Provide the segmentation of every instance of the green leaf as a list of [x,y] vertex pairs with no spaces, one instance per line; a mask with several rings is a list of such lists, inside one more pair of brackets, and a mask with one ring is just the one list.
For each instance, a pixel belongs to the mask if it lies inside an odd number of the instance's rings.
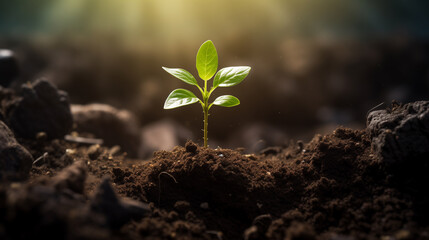
[[184,89],[174,89],[169,95],[166,100],[164,105],[164,109],[171,109],[191,104],[198,102],[199,100],[193,93],[188,90]]
[[218,57],[216,49],[212,41],[208,40],[202,44],[198,51],[196,59],[196,67],[198,71],[200,78],[206,81],[213,77],[217,70],[218,64]]
[[251,69],[250,67],[246,66],[240,66],[236,67],[230,67],[224,68],[218,71],[216,75],[213,83],[213,87],[227,87],[234,86],[240,83],[249,73]]
[[231,95],[224,95],[215,99],[213,103],[211,104],[225,107],[231,107],[239,105],[240,103],[239,99]]
[[192,74],[187,71],[183,69],[177,68],[172,68],[162,67],[165,71],[177,78],[185,82],[186,83],[193,85],[198,85],[197,81],[196,80]]

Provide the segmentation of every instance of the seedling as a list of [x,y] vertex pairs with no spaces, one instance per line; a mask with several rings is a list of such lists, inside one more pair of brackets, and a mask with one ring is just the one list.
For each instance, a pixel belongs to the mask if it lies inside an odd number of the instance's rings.
[[[249,73],[251,68],[247,66],[243,66],[227,67],[220,70],[216,73],[218,66],[218,57],[216,49],[212,41],[208,40],[201,45],[196,56],[196,66],[199,76],[204,82],[204,88],[200,87],[197,81],[191,73],[183,69],[177,68],[170,68],[162,67],[165,71],[188,84],[196,86],[202,94],[201,100],[190,91],[185,89],[176,89],[171,92],[167,98],[164,105],[164,109],[171,109],[199,102],[202,106],[204,117],[204,147],[207,147],[208,133],[208,118],[210,108],[214,105],[226,107],[231,107],[239,105],[240,103],[239,99],[231,95],[225,95],[217,97],[212,103],[209,103],[209,99],[214,90],[218,87],[229,87],[234,86],[242,82]],[[209,91],[207,82],[214,76],[213,85]]]

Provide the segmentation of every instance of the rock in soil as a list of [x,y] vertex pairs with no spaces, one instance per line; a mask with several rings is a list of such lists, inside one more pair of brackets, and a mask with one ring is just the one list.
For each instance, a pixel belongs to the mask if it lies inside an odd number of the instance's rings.
[[400,105],[393,105],[390,109],[374,111],[368,115],[367,123],[372,139],[372,146],[375,153],[386,163],[394,163],[398,161],[415,158],[424,158],[429,159],[429,101],[421,101]]
[[133,114],[126,110],[121,110],[105,104],[90,104],[88,105],[72,105],[72,110],[74,121],[76,125],[76,131],[80,133],[88,133],[92,134],[96,137],[104,140],[104,144],[111,147],[117,145],[131,157],[137,157],[138,150],[140,143],[139,127]]
[[17,142],[13,134],[9,128],[0,120],[0,180],[4,179],[15,180],[22,180],[27,178],[29,174],[32,164],[33,158],[29,152],[22,146]]
[[67,93],[59,90],[46,80],[38,80],[35,82],[22,85],[19,96],[12,99],[5,105],[5,116],[7,124],[14,132],[18,136],[24,138],[35,139],[39,132],[44,132],[49,139],[57,138],[61,138],[71,130],[73,122]]
[[138,220],[142,218],[146,215],[150,213],[150,209],[148,205],[131,199],[120,199],[116,194],[110,183],[110,179],[106,177],[102,181],[96,191],[94,196],[91,201],[91,209],[103,215],[106,219],[108,224],[113,228],[118,228],[131,220]]

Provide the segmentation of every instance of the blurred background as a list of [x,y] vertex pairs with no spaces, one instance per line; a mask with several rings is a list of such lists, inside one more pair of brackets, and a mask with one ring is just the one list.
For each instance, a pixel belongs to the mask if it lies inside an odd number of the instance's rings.
[[238,86],[217,90],[214,95],[231,94],[241,99],[241,105],[234,108],[212,108],[209,126],[210,146],[244,147],[254,152],[268,146],[280,145],[293,139],[309,140],[316,133],[327,133],[339,125],[364,129],[367,111],[382,102],[388,104],[393,100],[404,102],[427,99],[429,95],[429,1],[412,1],[400,0],[378,1],[367,0],[353,1],[331,0],[320,1],[286,0],[205,1],[197,0],[45,0],[33,1],[0,1],[0,48],[13,49],[19,61],[21,72],[14,86],[43,77],[69,93],[72,104],[106,103],[116,108],[130,110],[143,130],[155,125],[164,129],[180,129],[184,136],[202,144],[202,111],[197,104],[173,110],[162,110],[164,100],[173,89],[183,87],[197,92],[195,88],[174,78],[162,70],[160,66],[185,68],[196,76],[195,57],[199,46],[207,39],[213,40],[219,54],[219,68],[236,65],[252,66],[251,74]]

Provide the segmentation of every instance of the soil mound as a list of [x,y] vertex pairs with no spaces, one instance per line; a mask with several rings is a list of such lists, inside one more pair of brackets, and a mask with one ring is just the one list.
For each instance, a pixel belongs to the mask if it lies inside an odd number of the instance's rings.
[[[423,208],[415,209],[414,204],[422,193],[404,192],[394,179],[394,172],[390,172],[371,152],[371,138],[365,130],[353,130],[340,128],[326,136],[317,136],[308,144],[292,144],[276,154],[260,155],[244,155],[237,151],[226,149],[213,149],[201,148],[190,142],[184,147],[178,147],[171,152],[162,151],[156,153],[153,160],[148,164],[136,169],[128,169],[127,178],[133,181],[118,182],[119,191],[128,196],[145,201],[149,201],[172,214],[179,212],[179,219],[186,220],[186,214],[194,214],[204,228],[222,232],[227,239],[245,238],[250,239],[299,239],[300,233],[291,229],[303,228],[302,235],[313,238],[329,239],[340,234],[355,236],[359,239],[377,239],[383,236],[393,235],[406,232],[409,236],[418,237],[419,226],[428,226],[417,217]],[[187,206],[185,210],[179,210],[180,202],[185,202]],[[260,216],[264,216],[264,224],[258,224]]]

